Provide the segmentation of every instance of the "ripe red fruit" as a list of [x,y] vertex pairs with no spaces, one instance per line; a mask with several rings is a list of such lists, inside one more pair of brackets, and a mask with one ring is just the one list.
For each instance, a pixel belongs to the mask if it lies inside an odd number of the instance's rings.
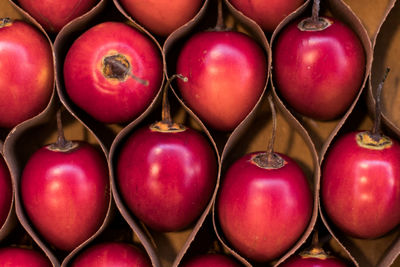
[[6,164],[4,160],[0,154],[0,230],[3,225],[10,211],[12,199],[12,189],[11,178],[10,173]]
[[273,54],[273,65],[274,83],[280,94],[294,110],[303,115],[320,120],[326,120],[335,119],[347,110],[353,101],[361,87],[365,71],[365,56],[363,46],[355,33],[348,27],[336,19],[320,17],[316,25],[306,19],[292,23],[282,30],[276,41]]
[[195,16],[202,6],[203,0],[193,0],[189,1],[185,0],[176,0],[172,1],[164,0],[149,0],[145,1],[141,0],[119,0],[121,4],[126,11],[132,18],[151,32],[161,36],[166,36],[187,22]]
[[6,18],[0,19],[0,66],[1,70],[0,75],[0,127],[7,128],[11,128],[24,121],[42,112],[49,102],[53,91],[54,81],[53,58],[51,45],[44,35],[28,23],[21,21],[14,21]]
[[265,54],[259,45],[248,36],[240,32],[228,31],[209,31],[195,34],[185,44],[178,58],[177,65],[177,72],[188,78],[188,82],[178,81],[178,87],[184,100],[193,111],[207,124],[216,130],[229,131],[233,129],[246,117],[262,94],[268,70]]
[[273,154],[279,164],[273,167],[268,162],[268,153],[256,152],[245,155],[234,163],[228,170],[222,181],[216,205],[216,211],[220,225],[225,237],[239,253],[254,261],[263,262],[277,258],[294,244],[305,230],[311,217],[313,205],[313,200],[307,180],[303,172],[296,162],[284,155],[276,153]]
[[302,0],[267,0],[269,1],[261,0],[250,0],[246,1],[238,0],[228,0],[231,4],[245,15],[252,19],[259,24],[262,29],[268,32],[273,32],[277,26],[282,20],[299,7],[306,1]]
[[30,267],[49,267],[53,266],[51,263],[43,254],[31,249],[26,248],[12,247],[4,247],[0,249],[0,262],[2,266],[7,266]]
[[161,126],[157,123],[137,130],[132,134],[122,148],[117,165],[117,177],[118,187],[127,205],[134,214],[149,227],[161,231],[178,231],[190,225],[203,211],[211,197],[216,180],[217,172],[217,164],[215,153],[206,139],[199,133],[187,127],[180,126],[174,130],[161,122]]
[[18,0],[18,4],[42,25],[43,28],[47,31],[55,33],[59,32],[67,23],[89,11],[100,0],[80,0],[64,1],[44,0],[40,1],[30,0]]
[[383,135],[375,140],[371,132],[349,132],[335,141],[328,152],[323,165],[321,183],[321,194],[323,206],[328,216],[337,227],[349,235],[360,238],[374,238],[384,235],[400,223],[400,144],[395,140]]
[[21,179],[21,193],[23,205],[28,216],[33,225],[44,238],[48,242],[58,249],[68,251],[73,249],[93,235],[100,227],[105,217],[109,203],[109,176],[107,164],[104,157],[88,143],[81,141],[74,141],[65,146],[60,146],[56,144],[49,145],[41,148],[32,155],[24,168]]
[[135,28],[119,22],[104,22],[89,29],[78,38],[69,49],[64,62],[64,79],[66,92],[74,103],[98,121],[106,123],[119,123],[128,122],[134,119],[142,113],[152,101],[161,85],[163,74],[163,65],[160,52],[154,42]]
[[205,267],[203,266],[212,267],[238,267],[242,266],[240,265],[235,261],[231,258],[225,255],[221,254],[207,254],[203,255],[200,255],[193,258],[189,260],[181,266],[186,267]]
[[72,263],[71,267],[84,267],[88,266],[105,267],[113,266],[116,267],[150,267],[152,266],[149,258],[143,251],[136,247],[132,245],[126,243],[114,242],[108,242],[106,243],[101,243],[90,247],[86,249],[80,254],[76,258]]

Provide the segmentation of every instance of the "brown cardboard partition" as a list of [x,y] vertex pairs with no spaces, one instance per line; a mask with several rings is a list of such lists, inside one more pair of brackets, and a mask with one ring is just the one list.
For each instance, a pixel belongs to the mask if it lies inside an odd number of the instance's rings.
[[[227,254],[245,266],[278,266],[288,258],[309,246],[313,230],[319,230],[321,243],[336,255],[346,259],[349,266],[366,267],[400,267],[400,226],[383,237],[371,240],[364,240],[349,237],[336,228],[327,217],[320,199],[321,169],[326,155],[337,139],[346,132],[362,129],[370,129],[373,123],[375,107],[375,91],[386,67],[392,68],[383,89],[382,97],[383,107],[382,114],[383,132],[400,141],[399,85],[400,25],[400,2],[396,0],[368,1],[356,0],[333,0],[321,1],[321,14],[339,18],[352,28],[361,40],[366,56],[366,63],[362,86],[351,105],[341,117],[330,121],[318,121],[296,114],[282,98],[274,81],[273,62],[274,45],[280,33],[288,23],[302,16],[310,16],[313,2],[309,0],[283,20],[273,33],[265,33],[255,22],[233,7],[228,0],[222,0],[224,20],[227,26],[250,35],[262,48],[267,58],[267,77],[262,95],[244,120],[231,132],[222,132],[212,129],[195,114],[185,102],[177,89],[177,83],[172,81],[169,94],[173,119],[202,132],[213,148],[218,162],[218,173],[213,194],[199,218],[188,229],[173,233],[162,233],[151,230],[136,218],[125,205],[116,182],[116,165],[120,151],[129,135],[141,127],[160,120],[162,91],[167,79],[175,74],[177,58],[186,40],[195,33],[213,28],[216,24],[218,13],[218,0],[204,0],[201,9],[191,20],[168,36],[164,37],[156,36],[128,15],[117,0],[101,0],[88,12],[69,23],[57,34],[49,34],[27,13],[18,7],[18,0],[0,0],[0,16],[22,19],[29,22],[42,31],[53,48],[55,77],[55,86],[51,101],[43,112],[11,129],[0,129],[0,143],[4,143],[1,152],[10,170],[13,184],[13,203],[6,221],[0,228],[0,246],[14,245],[31,247],[46,254],[54,266],[70,266],[72,261],[83,251],[93,245],[108,241],[123,241],[139,246],[147,253],[154,267],[180,266],[184,262],[197,255],[212,252]],[[265,150],[272,130],[271,112],[266,99],[270,94],[277,109],[277,135],[274,150],[289,155],[297,161],[305,172],[312,190],[314,203],[312,216],[306,230],[291,248],[275,260],[267,263],[252,262],[233,249],[222,233],[216,214],[215,202],[225,173],[233,161],[249,152]],[[63,253],[55,250],[37,233],[27,217],[22,205],[19,187],[22,170],[30,155],[41,146],[54,141],[56,137],[56,112],[60,107],[65,108],[63,113],[65,137],[86,140],[100,149],[108,161],[111,197],[106,218],[96,233],[73,251]],[[138,29],[151,39],[157,46],[163,61],[164,78],[158,92],[151,103],[139,117],[127,123],[107,125],[96,121],[73,103],[65,92],[63,66],[66,54],[75,39],[87,29],[103,21],[118,21],[127,23]]]

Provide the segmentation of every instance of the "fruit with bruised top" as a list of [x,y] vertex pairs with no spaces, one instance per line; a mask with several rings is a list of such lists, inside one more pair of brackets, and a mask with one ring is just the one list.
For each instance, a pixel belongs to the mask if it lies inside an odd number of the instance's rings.
[[163,64],[161,54],[155,43],[147,36],[138,30],[126,24],[119,22],[103,22],[91,28],[82,34],[72,45],[68,51],[64,63],[64,77],[65,89],[72,102],[85,111],[95,119],[104,123],[125,123],[134,120],[148,107],[160,88],[163,76]]

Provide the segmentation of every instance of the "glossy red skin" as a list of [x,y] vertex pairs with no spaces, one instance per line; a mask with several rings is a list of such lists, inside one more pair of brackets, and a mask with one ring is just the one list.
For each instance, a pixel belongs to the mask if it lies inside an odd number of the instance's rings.
[[[95,119],[104,123],[119,123],[128,122],[139,116],[151,103],[161,85],[163,72],[163,67],[160,53],[154,42],[134,28],[119,22],[104,22],[89,29],[78,38],[69,49],[64,62],[64,79],[66,92],[74,103],[88,113]],[[102,58],[116,53],[123,54],[130,60],[131,70],[133,74],[150,82],[148,86],[142,84],[130,77],[123,81],[107,78],[102,74]]]
[[265,85],[267,72],[267,62],[264,52],[257,43],[245,34],[231,31],[209,31],[195,34],[185,44],[179,56],[177,63],[177,71],[188,78],[188,82],[178,81],[178,87],[184,100],[188,105],[203,121],[216,130],[229,131],[234,129],[248,114],[255,105],[262,93]]
[[266,262],[278,257],[293,245],[300,237],[308,225],[311,217],[313,206],[313,198],[306,178],[303,172],[296,162],[284,155],[280,154],[287,163],[279,169],[271,170],[260,168],[249,161],[257,152],[245,155],[234,163],[227,172],[222,182],[217,200],[217,214],[220,225],[225,237],[236,250],[247,258],[259,262]]
[[10,211],[12,199],[12,189],[11,178],[9,170],[4,160],[0,154],[0,230],[4,223],[7,218]]
[[182,265],[182,267],[239,267],[242,265],[240,265],[235,261],[229,257],[225,255],[221,254],[206,254],[204,255],[200,255],[196,257],[191,259]]
[[148,226],[156,230],[166,232],[182,230],[190,225],[204,210],[211,197],[216,182],[217,170],[217,161],[213,149],[205,138],[197,132],[188,128],[184,132],[172,133],[153,132],[148,126],[135,131],[123,147],[117,164],[117,180],[121,194],[130,210],[143,222]]
[[276,41],[273,56],[273,65],[274,83],[280,94],[293,109],[303,115],[320,120],[329,120],[337,118],[347,110],[355,98],[362,85],[365,69],[365,56],[363,47],[357,36],[347,26],[335,19],[329,18],[334,23],[326,29],[321,31],[302,31],[297,27],[299,20],[292,23],[282,30]]
[[385,234],[400,223],[400,144],[392,138],[393,143],[392,147],[382,150],[373,150],[360,147],[356,141],[356,132],[351,132],[338,139],[332,146],[324,161],[321,182],[321,196],[324,209],[329,217],[336,226],[349,235],[360,238],[375,238]]
[[22,21],[14,21],[8,26],[0,27],[0,66],[1,70],[0,75],[0,127],[7,128],[11,128],[24,121],[35,116],[45,109],[49,101],[53,91],[54,81],[53,58],[50,44],[43,34],[32,26]]
[[106,242],[108,243],[103,243],[92,246],[86,249],[80,254],[77,257],[72,263],[71,267],[86,267],[90,266],[103,267],[152,267],[150,260],[146,254],[138,248],[132,245],[126,243],[116,242]]
[[126,11],[132,18],[151,32],[161,36],[167,36],[193,18],[199,11],[204,1],[202,0],[193,0],[189,1],[185,0],[176,0],[172,1],[168,0],[118,0]]
[[297,255],[290,257],[287,261],[280,265],[278,266],[283,267],[347,267],[349,266],[342,261],[337,258],[333,257],[329,257],[325,259],[321,259],[314,257],[304,257]]
[[49,260],[41,253],[37,251],[31,249],[15,247],[4,247],[0,249],[0,266],[5,267],[51,267],[53,266]]
[[79,141],[79,147],[69,152],[50,151],[47,147],[42,147],[31,156],[23,171],[21,179],[21,194],[23,205],[30,221],[45,240],[58,249],[68,251],[73,249],[93,235],[100,227],[104,220],[109,204],[109,174],[107,164],[104,157],[88,143]]
[[45,30],[50,32],[55,33],[59,32],[66,24],[79,16],[83,15],[87,12],[99,2],[99,0],[73,0],[67,1],[43,0],[39,1],[31,0],[18,0],[18,4],[34,18],[40,23]]
[[252,19],[264,30],[268,32],[272,33],[281,21],[291,13],[293,12],[305,2],[304,0],[267,0],[269,1],[261,0],[249,0],[245,1],[239,0],[229,0],[230,3],[237,9],[243,13],[243,14]]

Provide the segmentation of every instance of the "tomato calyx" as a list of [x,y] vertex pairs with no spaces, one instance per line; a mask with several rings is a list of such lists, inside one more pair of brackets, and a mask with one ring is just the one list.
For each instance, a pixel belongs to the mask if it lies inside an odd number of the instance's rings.
[[0,18],[0,28],[7,27],[7,26],[11,26],[13,24],[13,20],[11,18],[7,17],[3,18]]
[[102,63],[102,72],[104,76],[109,79],[115,79],[122,82],[127,80],[129,76],[130,77],[145,86],[149,86],[149,81],[136,76],[131,71],[131,65],[128,59],[125,55],[119,53],[115,53],[117,54],[108,55],[103,58]]
[[321,31],[329,27],[333,24],[333,21],[327,18],[323,17],[319,17],[320,4],[320,0],[314,0],[312,10],[312,16],[308,18],[301,20],[299,24],[298,25],[298,29],[301,31]]

